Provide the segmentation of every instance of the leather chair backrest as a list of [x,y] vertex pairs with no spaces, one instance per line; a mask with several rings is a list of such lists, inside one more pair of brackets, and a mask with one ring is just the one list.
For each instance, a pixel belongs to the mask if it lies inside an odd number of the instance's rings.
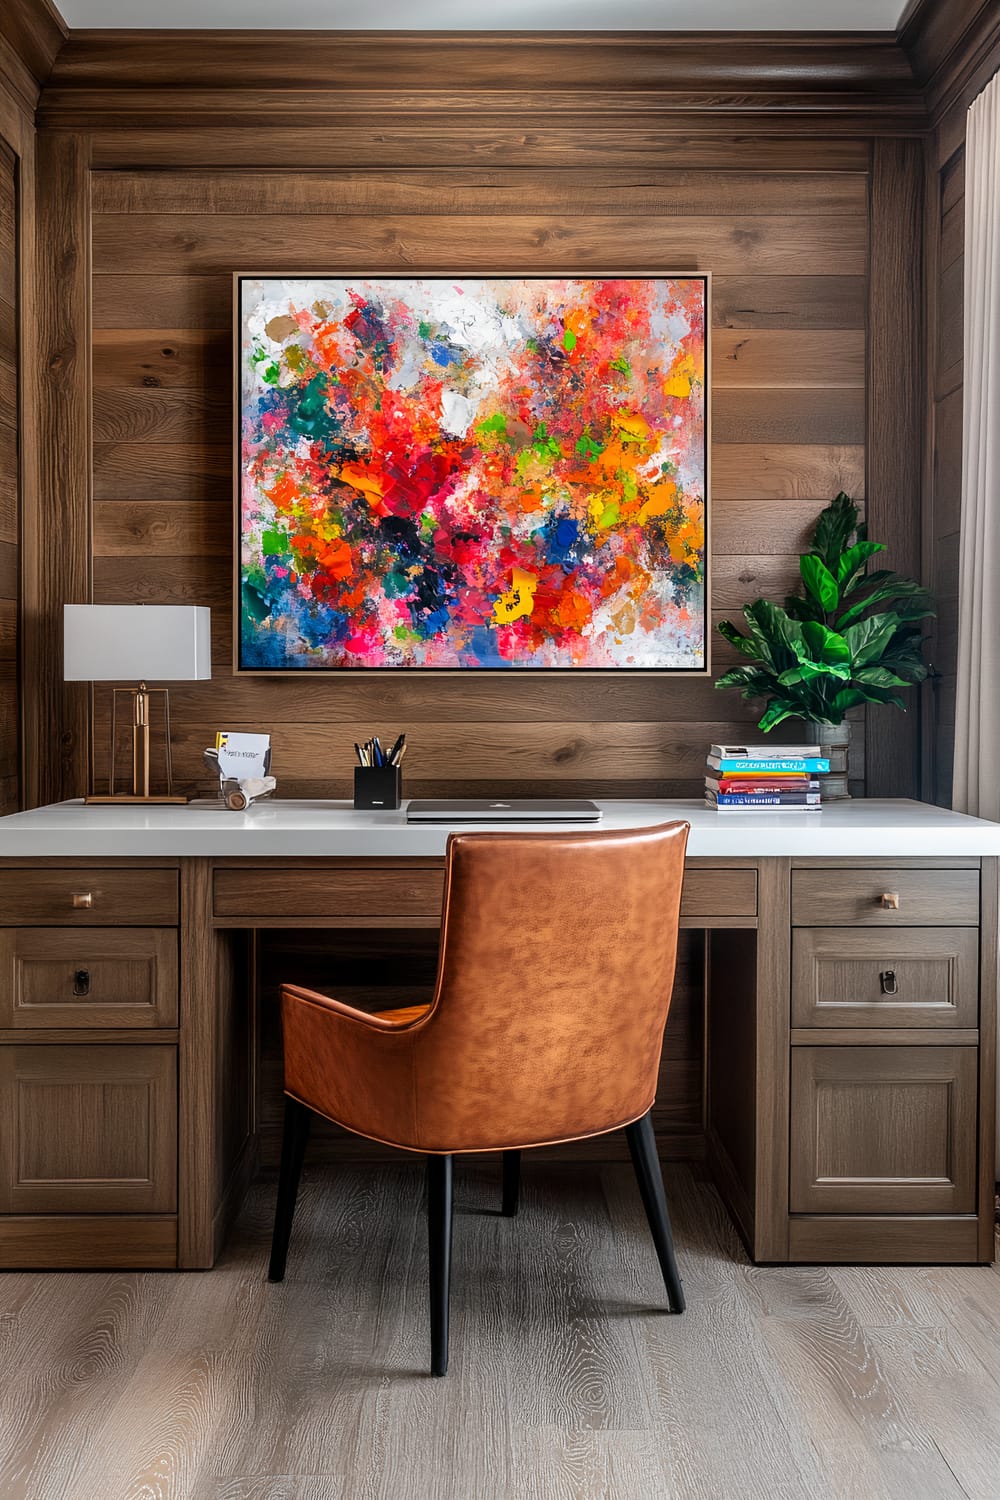
[[530,1145],[591,1135],[625,1125],[645,1113],[655,1096],[663,1035],[673,984],[688,824],[677,822],[641,831],[552,833],[465,832],[449,838],[438,979],[432,1011],[416,1029],[423,1033],[413,1055],[415,1118],[426,1150],[468,1150]]

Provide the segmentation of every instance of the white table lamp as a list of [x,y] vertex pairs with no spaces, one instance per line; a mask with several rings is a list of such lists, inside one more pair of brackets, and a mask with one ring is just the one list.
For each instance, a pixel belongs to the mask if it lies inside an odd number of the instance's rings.
[[[138,687],[113,689],[108,796],[88,796],[88,802],[127,801],[184,803],[188,798],[172,795],[172,779],[168,689],[148,689],[147,680],[188,681],[211,679],[210,609],[206,607],[167,605],[65,605],[64,610],[64,680],[69,681],[106,681],[137,680]],[[132,793],[115,794],[115,751],[118,701],[120,694],[131,698],[132,760]],[[167,794],[150,795],[150,703],[153,696],[162,696],[166,742]]]

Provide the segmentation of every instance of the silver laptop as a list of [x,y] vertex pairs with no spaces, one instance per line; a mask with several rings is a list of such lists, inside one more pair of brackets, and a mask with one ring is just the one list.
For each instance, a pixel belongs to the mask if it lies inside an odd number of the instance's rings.
[[407,806],[407,821],[429,823],[518,823],[533,822],[556,823],[592,823],[600,821],[603,811],[587,799],[499,798],[492,799],[414,799]]

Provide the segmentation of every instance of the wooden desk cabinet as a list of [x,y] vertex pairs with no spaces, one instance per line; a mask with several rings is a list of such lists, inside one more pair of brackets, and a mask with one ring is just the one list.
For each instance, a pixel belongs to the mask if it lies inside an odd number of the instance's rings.
[[[688,861],[682,923],[706,932],[705,1150],[713,1175],[754,1257],[763,1262],[987,1262],[992,1258],[997,859],[695,858]],[[0,1266],[211,1266],[256,1166],[253,985],[246,958],[252,929],[267,927],[424,928],[437,926],[443,865],[441,857],[197,857],[151,859],[0,859]]]
[[[755,1257],[763,1261],[989,1262],[993,1253],[997,864],[996,860],[833,861],[794,859],[766,862],[767,897],[761,902],[756,955],[726,932],[710,936],[707,1146],[719,1184]],[[756,1051],[755,1089],[750,1088],[746,1056]]]

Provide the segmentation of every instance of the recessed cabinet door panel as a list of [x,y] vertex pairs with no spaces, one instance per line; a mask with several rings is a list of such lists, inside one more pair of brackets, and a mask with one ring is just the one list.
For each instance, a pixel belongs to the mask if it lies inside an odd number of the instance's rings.
[[11,1214],[106,1213],[171,1213],[176,1210],[177,1124],[176,1050],[173,1046],[129,1045],[14,1046],[0,1047],[0,1211]]
[[792,1025],[796,1027],[853,1028],[977,1028],[978,1020],[979,934],[974,928],[908,929],[895,934],[869,928],[851,929],[812,928],[793,930],[792,987]]
[[178,938],[176,929],[90,929],[0,928],[0,1027],[78,1029],[176,1026],[178,1010]]
[[790,1209],[794,1213],[972,1213],[976,1205],[977,1048],[971,1046],[833,1047],[797,1047],[792,1050],[791,1173]]

